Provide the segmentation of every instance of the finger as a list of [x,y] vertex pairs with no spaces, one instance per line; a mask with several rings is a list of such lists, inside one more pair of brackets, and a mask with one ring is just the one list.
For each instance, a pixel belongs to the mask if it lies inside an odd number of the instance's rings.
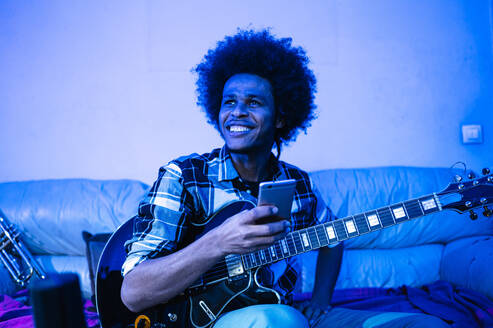
[[312,306],[308,306],[304,309],[303,313],[308,320],[311,320],[313,315],[314,309]]
[[261,205],[263,206],[258,206],[252,209],[248,212],[248,215],[247,222],[254,223],[260,219],[267,217],[274,216],[276,216],[278,212],[278,208],[276,206],[270,205]]
[[318,322],[321,318],[324,312],[319,309],[316,310],[315,309],[310,318],[308,318],[309,324],[311,326]]
[[256,225],[254,228],[256,233],[260,236],[274,236],[280,234],[281,234],[281,238],[285,234],[290,225],[290,222],[286,220],[276,222],[268,223],[260,225]]
[[283,237],[277,237],[280,235],[274,235],[276,236],[257,237],[249,240],[249,242],[248,246],[252,251],[257,250],[265,249],[273,245],[273,243],[282,238]]

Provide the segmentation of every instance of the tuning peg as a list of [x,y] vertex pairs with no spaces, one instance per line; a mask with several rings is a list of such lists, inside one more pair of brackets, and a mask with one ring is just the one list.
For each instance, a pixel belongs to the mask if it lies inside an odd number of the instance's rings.
[[454,177],[456,182],[461,182],[463,179],[463,177],[459,175],[455,175],[455,177]]
[[490,169],[488,168],[483,168],[482,171],[483,176],[484,175],[488,175],[490,173]]
[[483,206],[484,209],[483,214],[484,216],[489,217],[492,215],[492,211],[486,206]]
[[475,220],[479,217],[478,216],[473,210],[468,211],[470,212],[470,216],[469,214],[471,220]]
[[471,171],[468,175],[469,180],[470,179],[474,179],[476,177],[475,173]]

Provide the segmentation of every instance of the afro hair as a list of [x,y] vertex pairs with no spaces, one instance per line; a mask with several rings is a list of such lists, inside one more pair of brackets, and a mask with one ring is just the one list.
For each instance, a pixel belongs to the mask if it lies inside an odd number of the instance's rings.
[[198,74],[197,85],[198,100],[197,104],[203,108],[210,123],[218,130],[218,117],[221,106],[223,89],[227,80],[235,74],[246,73],[257,75],[269,81],[272,87],[276,114],[284,122],[284,126],[276,131],[276,142],[279,152],[281,144],[285,144],[295,140],[299,131],[306,131],[315,116],[314,94],[316,90],[316,80],[314,74],[308,67],[309,60],[304,50],[300,47],[293,47],[291,38],[275,38],[268,29],[257,31],[240,29],[234,36],[226,36],[224,40],[218,42],[215,49],[210,49],[194,70]]

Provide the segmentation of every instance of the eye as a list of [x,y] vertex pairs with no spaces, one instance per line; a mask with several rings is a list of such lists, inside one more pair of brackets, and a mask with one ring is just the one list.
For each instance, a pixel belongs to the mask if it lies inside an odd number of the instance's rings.
[[250,106],[255,107],[260,106],[261,104],[260,102],[254,99],[250,100]]
[[222,103],[225,105],[233,105],[235,104],[235,100],[233,99],[227,99]]

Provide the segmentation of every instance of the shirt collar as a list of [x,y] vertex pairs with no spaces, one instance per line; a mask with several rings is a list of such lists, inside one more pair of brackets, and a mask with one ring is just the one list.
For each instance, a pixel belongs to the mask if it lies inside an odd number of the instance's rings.
[[[219,160],[218,181],[224,181],[233,180],[240,177],[233,164],[230,152],[225,145],[221,149],[219,155]],[[270,167],[272,171],[273,180],[282,180],[283,176],[285,179],[285,176],[277,158],[271,153],[270,162]]]
[[219,156],[219,161],[218,180],[220,181],[224,181],[233,180],[240,177],[234,166],[232,162],[231,156],[229,151],[226,146],[225,144],[220,151]]

